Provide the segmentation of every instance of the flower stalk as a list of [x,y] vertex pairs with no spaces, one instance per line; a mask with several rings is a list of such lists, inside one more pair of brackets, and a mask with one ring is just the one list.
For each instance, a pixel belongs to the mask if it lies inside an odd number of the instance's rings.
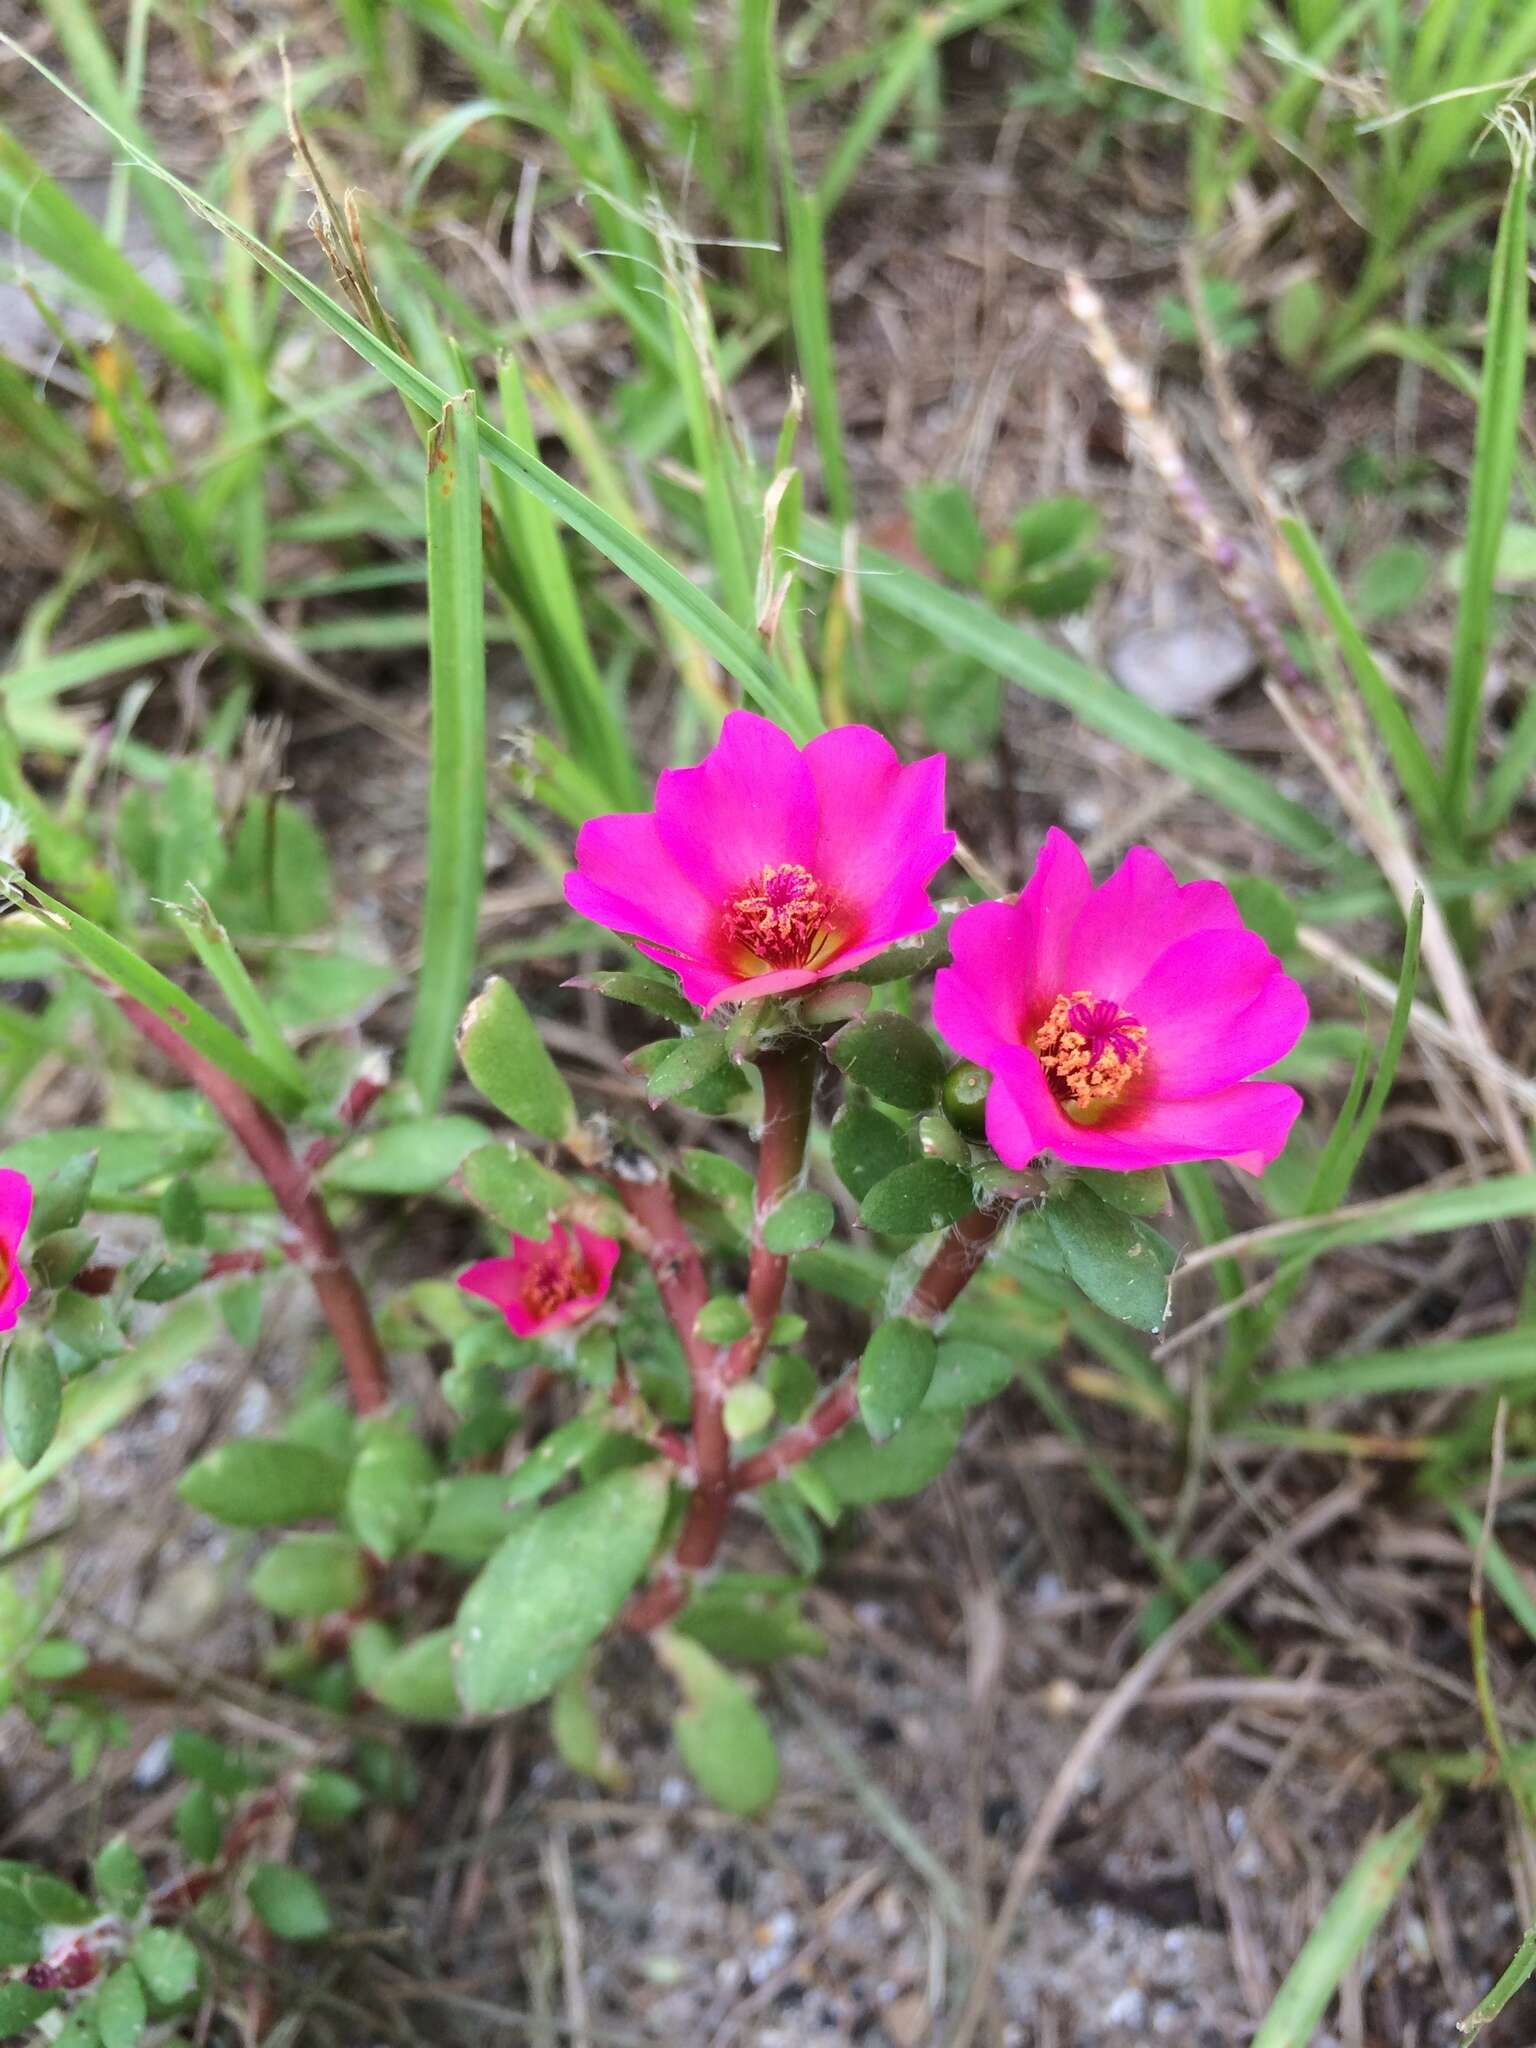
[[193,1048],[174,1028],[130,996],[116,994],[117,1006],[145,1039],[173,1063],[215,1108],[264,1180],[298,1240],[300,1259],[338,1348],[354,1407],[360,1415],[383,1409],[389,1399],[382,1346],[367,1302],[308,1166],[296,1157],[284,1132],[271,1114],[234,1080]]
[[[1016,1205],[1012,1199],[976,1209],[950,1226],[899,1311],[903,1317],[931,1324],[941,1319],[979,1269]],[[751,1491],[781,1477],[838,1434],[858,1413],[857,1370],[851,1368],[833,1385],[807,1417],[761,1451],[734,1468],[731,1482],[733,1494]]]
[[750,1376],[761,1357],[782,1304],[788,1273],[788,1257],[770,1252],[763,1240],[764,1225],[780,1202],[796,1188],[802,1176],[811,1123],[818,1051],[815,1041],[805,1037],[760,1053],[757,1064],[762,1081],[764,1110],[756,1181],[746,1300],[752,1328],[731,1347],[723,1370],[727,1387]]

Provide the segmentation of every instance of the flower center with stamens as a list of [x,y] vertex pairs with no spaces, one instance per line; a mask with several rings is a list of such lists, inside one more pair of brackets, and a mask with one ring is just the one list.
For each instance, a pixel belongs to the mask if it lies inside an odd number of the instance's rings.
[[1145,1062],[1147,1029],[1112,1000],[1097,998],[1090,990],[1058,995],[1050,1011],[1034,1034],[1034,1049],[1054,1093],[1069,1112],[1096,1112],[1117,1103]]
[[531,1315],[541,1320],[547,1319],[574,1298],[593,1293],[596,1283],[582,1253],[570,1246],[553,1243],[542,1254],[526,1274],[521,1289],[523,1305]]
[[834,937],[831,927],[832,907],[825,889],[811,872],[797,863],[766,864],[724,908],[726,938],[772,970],[808,967],[827,951]]

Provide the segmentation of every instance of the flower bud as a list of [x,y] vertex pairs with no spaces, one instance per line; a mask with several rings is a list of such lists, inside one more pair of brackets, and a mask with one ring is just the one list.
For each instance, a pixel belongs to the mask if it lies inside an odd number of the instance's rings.
[[961,1061],[949,1070],[943,1083],[942,1104],[946,1116],[956,1129],[971,1136],[979,1136],[984,1132],[985,1106],[992,1078],[985,1069],[970,1061]]

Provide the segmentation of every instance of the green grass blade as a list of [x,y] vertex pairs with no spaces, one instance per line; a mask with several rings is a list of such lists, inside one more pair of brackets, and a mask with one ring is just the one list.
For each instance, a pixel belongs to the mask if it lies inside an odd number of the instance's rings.
[[812,429],[821,460],[823,488],[830,516],[839,527],[853,519],[853,498],[844,444],[833,354],[820,209],[814,197],[799,190],[790,174],[785,175],[784,209],[787,227],[790,311],[800,370],[806,387]]
[[[533,455],[522,450],[488,422],[480,422],[482,455],[591,542],[604,557],[694,634],[764,711],[802,741],[813,736],[817,725],[768,658],[754,634],[731,619],[678,568]],[[417,409],[438,418],[452,395],[427,377],[273,250],[165,169],[150,160],[11,37],[0,35],[0,43],[28,62],[157,177],[164,179],[194,210],[222,234],[239,242],[305,309],[339,337]]]
[[[166,359],[203,387],[217,391],[224,378],[218,344],[166,301],[11,135],[0,127],[0,221],[113,319],[141,333]],[[140,162],[147,162],[126,138],[109,129]],[[0,38],[17,55],[25,54],[8,36]]]
[[714,331],[694,254],[679,237],[669,237],[665,249],[666,299],[676,385],[683,400],[693,465],[702,483],[706,533],[724,608],[744,626],[755,626],[752,577],[741,516],[744,497],[729,418],[723,418],[723,396]]
[[1309,1195],[1307,1208],[1317,1214],[1341,1202],[1392,1090],[1408,1031],[1416,987],[1424,907],[1422,895],[1415,895],[1410,907],[1396,993],[1381,1056],[1360,1116],[1346,1128],[1341,1118],[1339,1128],[1347,1130],[1335,1154],[1330,1140]]
[[[1520,1568],[1516,1566],[1495,1534],[1489,1534],[1483,1554],[1484,1574],[1510,1612],[1532,1639],[1536,1641],[1536,1603]],[[1452,1499],[1446,1503],[1450,1515],[1469,1550],[1476,1554],[1484,1541],[1481,1517],[1464,1501]]]
[[1494,1985],[1474,2010],[1458,2023],[1458,2033],[1469,2042],[1501,2013],[1518,1991],[1522,1989],[1536,1971],[1536,1926],[1526,1932],[1514,1957]]
[[1264,1404],[1292,1406],[1307,1403],[1357,1399],[1383,1394],[1502,1385],[1511,1381],[1536,1382],[1536,1339],[1529,1328],[1496,1334],[1345,1357],[1271,1377],[1256,1392]]
[[[98,23],[99,7],[86,0],[44,0],[46,13],[75,77],[84,91],[142,148],[148,141],[137,116],[133,98],[118,70],[116,61]],[[203,278],[207,268],[205,254],[184,212],[165,188],[146,178],[139,186],[139,196],[162,247],[175,261],[184,282]]]
[[1490,838],[1504,825],[1515,805],[1523,800],[1536,769],[1536,689],[1530,689],[1502,743],[1499,754],[1488,775],[1482,802],[1475,815],[1474,834],[1480,841]]
[[[563,740],[616,808],[634,805],[635,771],[622,723],[606,690],[593,652],[579,595],[556,519],[546,506],[496,472],[491,479],[491,499],[517,582],[517,600],[538,643],[542,675],[552,699],[549,709]],[[537,444],[521,372],[514,358],[506,355],[498,366],[498,391],[506,434],[521,448],[533,452]]]
[[1429,756],[1349,611],[1348,604],[1310,529],[1300,518],[1283,518],[1279,527],[1309,582],[1367,710],[1390,757],[1401,788],[1422,828],[1429,829],[1438,821],[1440,810],[1439,782]]
[[26,663],[0,674],[0,697],[8,711],[50,700],[67,691],[129,670],[146,668],[187,652],[214,644],[216,636],[208,627],[190,620],[124,631],[57,654]]
[[1347,1969],[1360,1954],[1411,1873],[1439,1810],[1440,1795],[1427,1792],[1418,1805],[1389,1831],[1368,1844],[1314,1926],[1250,2044],[1250,2048],[1307,2048]]
[[1309,1257],[1347,1246],[1463,1230],[1490,1222],[1536,1215],[1536,1173],[1490,1177],[1464,1186],[1435,1189],[1385,1198],[1368,1204],[1339,1221],[1297,1219],[1264,1232],[1253,1248],[1257,1252],[1273,1244],[1276,1253]]
[[283,1078],[296,1098],[307,1099],[312,1092],[304,1070],[283,1035],[227,933],[201,895],[190,888],[191,906],[167,905],[194,952],[245,1031],[256,1054],[277,1075]]
[[934,53],[945,40],[977,27],[1016,6],[1016,0],[952,0],[948,6],[922,10],[882,53],[876,76],[833,151],[816,192],[816,202],[823,221],[837,206],[867,155],[905,100],[912,96]]
[[1463,838],[1480,735],[1482,695],[1489,648],[1498,554],[1507,516],[1519,440],[1529,320],[1529,286],[1526,270],[1531,147],[1518,141],[1514,174],[1501,218],[1494,255],[1461,586],[1448,691],[1447,726],[1442,778],[1442,811],[1448,836],[1457,846]]
[[478,430],[473,392],[447,404],[429,442],[426,477],[429,606],[431,622],[431,774],[427,880],[416,1001],[403,1062],[404,1075],[415,1087],[425,1111],[434,1110],[456,1062],[455,1035],[473,974],[484,867],[486,781],[484,589]]
[[15,901],[41,914],[52,936],[116,989],[133,998],[178,1031],[191,1046],[278,1115],[291,1115],[304,1105],[308,1091],[298,1092],[222,1023],[173,982],[90,919],[42,891],[14,871],[7,885]]
[[[1305,807],[1279,794],[1273,781],[1188,728],[1129,695],[1108,678],[1031,633],[1003,619],[982,602],[947,589],[890,556],[865,546],[858,552],[865,606],[877,607],[930,631],[953,652],[968,654],[1003,677],[1073,713],[1082,722],[1206,796],[1292,850],[1320,859],[1337,853],[1337,845],[1327,826]],[[824,523],[805,519],[801,540],[808,558],[836,574],[842,567],[839,537]]]

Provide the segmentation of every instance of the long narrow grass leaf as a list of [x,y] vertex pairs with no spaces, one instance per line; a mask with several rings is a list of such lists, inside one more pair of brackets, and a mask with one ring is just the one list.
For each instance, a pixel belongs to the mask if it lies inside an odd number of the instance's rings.
[[175,1028],[192,1047],[276,1113],[288,1115],[302,1107],[305,1098],[222,1023],[163,974],[90,919],[42,891],[14,871],[8,885],[16,901],[38,912],[53,935],[101,978]]
[[1442,810],[1451,842],[1460,841],[1467,813],[1480,732],[1483,688],[1489,648],[1499,550],[1507,516],[1519,438],[1529,319],[1529,284],[1526,271],[1531,146],[1523,137],[1517,142],[1514,174],[1500,222],[1494,254],[1462,578],[1448,691],[1446,739],[1442,778]]
[[486,687],[479,447],[474,393],[467,392],[447,405],[429,441],[426,475],[429,610],[431,621],[431,772],[427,876],[416,1002],[404,1057],[404,1075],[415,1086],[425,1112],[434,1110],[455,1064],[455,1032],[470,989],[483,881],[486,798]]
[[1411,1873],[1439,1811],[1440,1795],[1430,1792],[1391,1829],[1367,1845],[1315,1924],[1250,2044],[1250,2048],[1307,2048],[1346,1971],[1365,1947]]
[[1438,819],[1440,804],[1438,781],[1430,757],[1355,622],[1347,602],[1309,527],[1299,518],[1281,519],[1279,528],[1305,574],[1374,725],[1389,754],[1401,788],[1421,826],[1430,829]]
[[[521,449],[488,422],[481,421],[482,455],[586,537],[612,564],[690,630],[762,708],[801,741],[814,736],[815,723],[776,670],[754,634],[731,619],[678,568],[536,457]],[[268,246],[143,153],[11,37],[0,35],[0,42],[33,66],[135,158],[172,186],[193,209],[221,233],[239,242],[302,306],[386,378],[401,396],[420,410],[439,417],[451,394],[425,375]]]
[[1436,1389],[1474,1388],[1520,1381],[1536,1383],[1536,1343],[1529,1328],[1509,1332],[1344,1357],[1266,1379],[1256,1394],[1265,1404],[1294,1405]]
[[[858,556],[863,601],[930,631],[953,653],[963,653],[1034,694],[1062,706],[1087,725],[1170,774],[1294,851],[1322,859],[1338,850],[1328,826],[1310,810],[1279,793],[1272,780],[1185,726],[1128,694],[1106,676],[1000,616],[979,600],[945,589],[929,577],[872,548],[863,547]],[[836,574],[843,567],[839,537],[823,521],[805,520],[801,540],[808,558]]]

